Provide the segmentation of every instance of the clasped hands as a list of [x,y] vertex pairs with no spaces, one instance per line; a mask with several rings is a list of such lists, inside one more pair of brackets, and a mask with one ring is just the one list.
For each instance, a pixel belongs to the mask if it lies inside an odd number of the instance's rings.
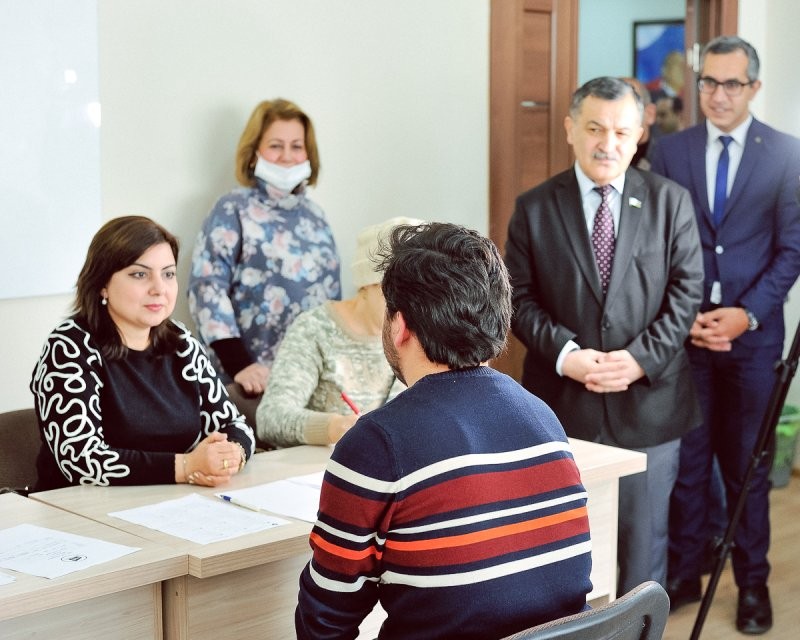
[[714,351],[723,352],[732,350],[732,342],[747,330],[749,322],[745,309],[738,307],[721,307],[713,310],[698,314],[690,330],[690,339],[693,346]]
[[604,352],[592,349],[582,349],[573,351],[566,355],[562,364],[562,374],[583,384],[588,391],[599,393],[611,393],[624,391],[637,380],[644,376],[644,370],[627,350]]
[[215,487],[227,483],[233,475],[237,474],[244,466],[246,459],[244,450],[240,444],[229,441],[225,433],[213,432],[201,441],[194,450],[189,453],[176,455],[176,481],[199,485]]

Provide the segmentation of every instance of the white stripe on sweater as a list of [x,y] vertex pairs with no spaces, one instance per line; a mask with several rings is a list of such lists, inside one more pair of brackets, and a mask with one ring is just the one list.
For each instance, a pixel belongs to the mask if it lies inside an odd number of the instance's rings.
[[387,481],[375,478],[356,472],[333,460],[329,460],[326,470],[333,475],[351,484],[380,493],[395,494],[426,480],[454,470],[487,465],[503,465],[548,455],[554,452],[561,451],[571,452],[568,442],[552,441],[531,447],[511,451],[457,456],[436,462],[411,473],[395,481]]

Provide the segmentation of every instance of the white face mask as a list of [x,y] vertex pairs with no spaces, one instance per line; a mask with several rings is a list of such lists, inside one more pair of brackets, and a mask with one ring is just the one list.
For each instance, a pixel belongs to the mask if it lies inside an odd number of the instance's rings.
[[268,162],[257,154],[257,161],[254,170],[254,175],[276,188],[287,193],[292,191],[302,182],[311,176],[311,166],[308,160],[290,167],[286,167]]

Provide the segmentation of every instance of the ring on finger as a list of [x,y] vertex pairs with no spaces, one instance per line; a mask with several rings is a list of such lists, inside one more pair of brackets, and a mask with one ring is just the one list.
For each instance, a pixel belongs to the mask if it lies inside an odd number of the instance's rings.
[[227,459],[223,459],[223,469],[226,470],[228,469],[229,465],[228,461]]

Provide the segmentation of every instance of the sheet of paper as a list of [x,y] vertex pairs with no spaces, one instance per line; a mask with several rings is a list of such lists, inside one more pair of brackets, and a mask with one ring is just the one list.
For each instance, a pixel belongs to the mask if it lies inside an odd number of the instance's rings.
[[22,524],[0,531],[0,567],[28,574],[52,579],[115,559],[139,550],[139,548],[126,546],[29,524]]
[[8,584],[10,584],[16,581],[16,577],[0,572],[0,586]]
[[181,498],[108,514],[118,518],[200,544],[212,543],[268,529],[277,526],[288,524],[286,520],[240,509],[236,509],[225,503],[193,493]]
[[325,471],[321,469],[321,471],[301,476],[292,477],[286,480],[294,483],[306,485],[316,488],[317,490],[321,490],[323,480]]
[[321,488],[324,470],[316,473],[300,476],[243,489],[230,491],[216,494],[240,506],[257,511],[265,511],[279,514],[310,522],[316,522]]

